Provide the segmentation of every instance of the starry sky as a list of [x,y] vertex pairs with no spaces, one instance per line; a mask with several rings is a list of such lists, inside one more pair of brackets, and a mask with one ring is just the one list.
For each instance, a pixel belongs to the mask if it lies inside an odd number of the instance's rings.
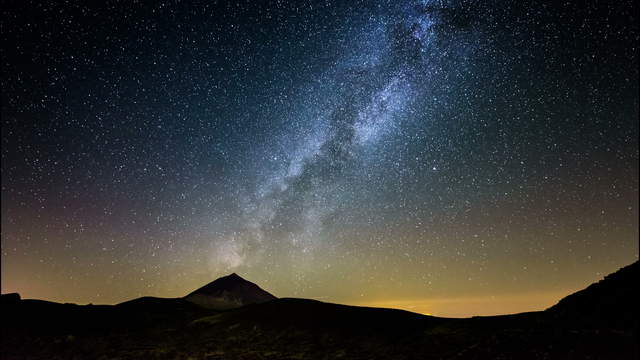
[[2,14],[2,195],[1,210],[2,292],[63,302],[112,304],[145,295],[176,298],[233,271],[280,297],[302,297],[349,304],[400,308],[442,316],[488,315],[545,309],[565,296],[638,259],[638,18],[634,1],[545,2],[440,0],[404,1],[175,1],[115,2],[88,5],[83,2],[9,1]]

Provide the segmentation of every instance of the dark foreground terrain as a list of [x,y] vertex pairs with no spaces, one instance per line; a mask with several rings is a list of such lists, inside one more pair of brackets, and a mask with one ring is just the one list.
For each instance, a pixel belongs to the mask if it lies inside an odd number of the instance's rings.
[[[346,306],[302,299],[285,298],[250,304],[223,311],[202,307],[186,298],[166,299],[146,297],[113,306],[61,304],[37,300],[21,300],[17,294],[2,295],[2,359],[432,359],[637,359],[639,355],[638,344],[638,292],[636,284],[639,266],[637,262],[608,276],[603,280],[563,299],[556,305],[545,311],[503,316],[450,319],[426,316],[398,310]],[[233,290],[215,288],[215,293],[235,302],[242,302],[242,298],[233,298]]]

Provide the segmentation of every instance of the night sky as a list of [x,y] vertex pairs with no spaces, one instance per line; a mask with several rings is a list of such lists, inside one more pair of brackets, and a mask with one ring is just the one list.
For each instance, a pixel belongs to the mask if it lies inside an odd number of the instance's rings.
[[143,295],[178,297],[233,271],[280,297],[302,297],[349,304],[391,307],[444,316],[487,315],[544,309],[569,294],[638,259],[638,122],[638,13],[633,1],[522,2],[518,1],[327,1],[321,2],[251,1],[237,2],[108,2],[93,6],[80,2],[10,1],[4,4],[0,31],[2,39],[2,293],[19,292],[23,297],[80,303],[116,303]]

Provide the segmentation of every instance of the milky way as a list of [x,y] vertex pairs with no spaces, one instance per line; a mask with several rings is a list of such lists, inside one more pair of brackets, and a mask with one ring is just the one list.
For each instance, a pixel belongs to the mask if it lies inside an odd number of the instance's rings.
[[2,291],[61,301],[111,303],[142,295],[180,296],[221,275],[235,271],[280,296],[301,296],[355,304],[389,306],[453,316],[538,309],[638,258],[638,113],[637,10],[632,2],[577,4],[406,0],[398,1],[231,3],[192,4],[178,1],[122,7],[28,2],[14,5],[2,21]]
[[[277,169],[261,170],[256,188],[245,195],[247,199],[241,205],[245,221],[243,228],[234,231],[228,239],[215,242],[212,264],[224,268],[235,268],[251,262],[251,258],[268,249],[275,243],[284,243],[286,255],[307,261],[317,247],[330,240],[323,237],[324,223],[338,211],[345,198],[359,198],[361,184],[352,182],[353,177],[368,176],[380,156],[397,156],[385,148],[386,137],[407,137],[402,123],[417,115],[410,108],[418,99],[439,96],[432,83],[442,81],[441,53],[449,53],[460,57],[460,49],[436,45],[439,33],[436,28],[445,22],[438,13],[448,9],[428,2],[398,9],[368,18],[362,26],[350,30],[355,36],[346,38],[348,50],[319,74],[319,88],[311,90],[313,102],[293,108],[293,118],[286,121],[299,124],[293,133],[286,129],[283,137],[301,139],[299,144],[285,145],[284,155],[272,157]],[[385,154],[377,153],[370,162],[363,161],[368,149],[381,148]],[[374,186],[375,181],[365,181]],[[417,121],[429,121],[423,117]]]

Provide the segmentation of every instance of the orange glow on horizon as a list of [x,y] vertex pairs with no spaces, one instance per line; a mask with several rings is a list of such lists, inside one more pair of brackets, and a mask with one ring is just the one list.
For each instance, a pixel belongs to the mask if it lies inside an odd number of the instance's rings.
[[481,296],[434,298],[390,299],[357,302],[353,302],[352,305],[372,307],[400,309],[431,316],[448,317],[461,317],[484,316],[501,315],[543,310],[555,304],[562,298],[576,290],[530,294],[524,294],[493,296]]

